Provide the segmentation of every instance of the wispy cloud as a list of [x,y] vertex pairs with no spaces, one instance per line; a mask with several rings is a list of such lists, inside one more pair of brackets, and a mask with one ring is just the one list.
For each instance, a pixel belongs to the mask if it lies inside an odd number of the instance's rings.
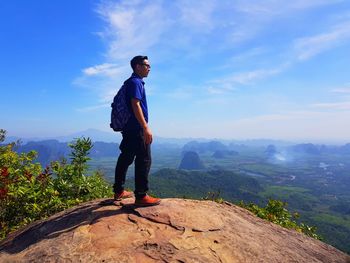
[[[331,31],[317,35],[297,39],[294,43],[294,48],[297,53],[297,59],[300,61],[307,60],[328,50],[350,42],[350,22],[344,22],[335,26],[334,25]],[[211,88],[208,91],[212,93],[223,93],[228,90],[233,90],[238,86],[233,83],[244,85],[252,84],[256,81],[279,74],[287,69],[299,61],[291,61],[293,60],[282,63],[279,67],[268,69],[260,69],[239,73],[235,73],[230,76],[219,79],[211,82],[224,85],[227,87]],[[247,55],[255,55],[260,53],[260,49],[254,50]],[[329,3],[329,1],[317,1],[313,4],[324,4]],[[338,89],[339,92],[347,93],[347,89]],[[226,83],[232,83],[229,85]]]
[[350,42],[350,21],[348,21],[337,25],[327,32],[307,37],[300,38],[295,41],[294,46],[297,53],[297,58],[300,60],[306,60],[311,58],[319,54],[328,50],[336,47],[340,45],[345,44]]
[[105,108],[107,108],[111,106],[110,104],[100,104],[102,105],[88,106],[90,107],[77,108],[76,110],[79,112],[90,112]]
[[320,103],[312,104],[311,107],[315,108],[331,110],[350,110],[350,101],[345,101],[343,102],[325,103]]
[[237,83],[245,85],[252,84],[254,81],[266,78],[267,77],[275,75],[279,73],[283,70],[284,66],[279,68],[273,69],[260,69],[252,71],[239,73],[235,74],[227,79],[227,81],[231,81]]
[[304,119],[311,119],[320,114],[319,112],[308,111],[304,111],[300,110],[301,111],[289,111],[280,113],[270,114],[264,114],[243,118],[236,120],[241,123],[257,123],[255,122],[261,123],[265,123],[281,121],[288,121]]
[[264,47],[255,47],[253,48],[243,52],[238,53],[240,54],[235,55],[230,59],[231,63],[236,63],[241,62],[247,60],[251,60],[251,59],[263,54],[265,51],[266,53],[266,48]]
[[99,34],[107,41],[108,47],[107,56],[111,59],[128,59],[134,55],[144,53],[151,47],[158,43],[168,24],[170,22],[162,8],[162,1],[158,1],[156,0],[151,2],[135,1],[122,0],[117,2],[109,2],[99,5],[98,12],[107,25],[105,31]]
[[333,111],[335,112],[338,111],[350,110],[350,100],[349,94],[350,96],[350,90],[349,83],[341,87],[337,88],[333,88],[333,89],[329,91],[338,95],[338,96],[334,99],[338,101],[328,102],[326,102],[314,103],[308,106],[311,108],[319,109],[322,110],[326,110],[330,112]]
[[220,95],[224,94],[228,91],[229,91],[233,90],[231,86],[219,88],[211,86],[210,86],[206,88],[207,92],[211,95]]
[[332,92],[337,93],[339,93],[350,94],[350,88],[340,88],[332,90]]
[[309,1],[301,0],[290,1],[288,2],[284,1],[268,0],[263,3],[258,0],[247,1],[243,0],[238,0],[237,2],[236,9],[243,12],[250,14],[271,15],[269,16],[284,14],[294,11],[298,11],[328,5],[333,5],[340,2],[344,2],[344,0],[307,0]]
[[309,1],[301,0],[294,0],[296,1],[286,2],[279,2],[283,5],[281,7],[286,4],[288,8],[288,6],[291,8],[297,9],[301,9],[314,8],[323,6],[328,5],[333,5],[337,4],[341,2],[345,2],[347,0],[307,0]]
[[291,65],[289,63],[285,63],[276,68],[266,69],[260,69],[249,71],[244,72],[234,73],[230,75],[215,79],[208,82],[209,86],[206,90],[211,94],[223,94],[232,91],[236,90],[239,86],[253,85],[258,81],[278,74],[282,72]]
[[89,76],[100,76],[115,77],[125,71],[125,66],[120,67],[115,64],[108,63],[104,63],[104,64],[97,65],[83,69],[83,71],[84,75]]
[[350,94],[350,83],[345,84],[344,86],[335,88],[334,88],[330,91],[334,93],[346,94]]
[[264,1],[256,0],[249,1],[243,0],[238,0],[233,3],[230,1],[220,1],[222,7],[224,7],[229,14],[230,12],[231,18],[224,17],[223,20],[227,19],[228,29],[229,29],[228,34],[230,42],[234,44],[239,44],[243,42],[254,38],[268,27],[279,23],[279,20],[286,16],[296,16],[302,12],[306,12],[315,8],[328,5],[334,5],[345,0],[311,0],[307,1],[303,0],[289,1],[284,1],[268,0]]
[[191,1],[181,0],[176,2],[176,6],[180,11],[180,22],[188,28],[189,27],[197,31],[206,32],[210,32],[215,27],[214,23],[213,14],[217,6],[214,0],[207,0],[197,1],[195,5]]
[[335,112],[331,112],[303,110],[297,111],[289,111],[273,114],[259,114],[248,117],[219,119],[210,119],[210,121],[204,121],[201,118],[189,120],[181,117],[181,121],[172,123],[171,129],[166,129],[168,121],[159,126],[158,131],[168,136],[183,137],[188,137],[188,134],[195,134],[196,137],[217,138],[237,139],[258,138],[269,138],[295,140],[300,140],[304,142],[308,142],[318,140],[348,140],[350,132],[350,126],[346,124],[350,122],[350,111]]
[[210,97],[200,98],[192,102],[196,105],[198,105],[201,107],[209,107],[221,108],[229,106],[232,106],[232,98],[228,96],[212,96]]
[[192,91],[190,87],[186,87],[184,88],[180,88],[176,89],[171,92],[167,93],[166,96],[173,99],[181,100],[185,100],[189,99],[193,97],[193,95]]
[[292,111],[276,114],[266,114],[258,115],[247,118],[242,118],[225,122],[216,123],[214,121],[210,124],[213,126],[219,126],[221,129],[220,137],[232,138],[232,136],[244,138],[265,138],[295,139],[311,141],[309,140],[324,140],[337,139],[342,140],[349,138],[350,126],[345,124],[350,121],[350,111],[334,112],[310,111]]

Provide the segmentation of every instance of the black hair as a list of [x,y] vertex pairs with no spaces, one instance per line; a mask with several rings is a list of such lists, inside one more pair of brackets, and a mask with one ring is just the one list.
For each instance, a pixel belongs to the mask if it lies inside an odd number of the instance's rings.
[[147,56],[143,56],[139,55],[137,56],[136,56],[133,58],[132,59],[130,62],[131,68],[132,66],[132,68],[134,72],[137,64],[142,64],[144,60],[148,60],[148,57]]

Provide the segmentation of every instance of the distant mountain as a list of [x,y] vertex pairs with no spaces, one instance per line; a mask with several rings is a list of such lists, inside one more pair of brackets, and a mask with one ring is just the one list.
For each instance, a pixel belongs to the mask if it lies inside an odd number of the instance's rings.
[[271,157],[274,156],[277,152],[276,147],[273,145],[268,145],[265,151],[265,153],[269,156],[267,157]]
[[180,164],[179,169],[190,170],[200,170],[205,168],[197,153],[192,151],[187,151],[189,152],[185,152],[182,159]]
[[44,137],[33,137],[25,138],[21,137],[11,136],[5,138],[5,143],[15,142],[19,140],[23,143],[42,141],[52,140],[56,140],[60,142],[70,142],[77,138],[85,137],[89,137],[93,142],[99,141],[104,142],[119,142],[121,139],[121,133],[100,131],[101,130],[93,129],[87,129],[87,130],[74,133],[67,135],[62,136]]
[[91,148],[90,157],[94,158],[107,157],[117,157],[119,154],[119,144],[115,143],[97,142],[95,142],[92,149]]
[[121,133],[100,131],[101,130],[93,129],[87,129],[89,130],[82,131],[65,136],[57,137],[55,138],[58,140],[62,142],[68,142],[73,140],[77,138],[85,137],[89,137],[93,142],[101,141],[102,142],[119,142],[121,138]]
[[6,144],[18,141],[20,138],[15,136],[8,136],[10,137],[5,137],[5,139],[3,143]]
[[33,142],[29,142],[26,144],[21,144],[16,147],[16,151],[20,153],[24,152],[28,152],[33,150],[37,152],[38,156],[36,160],[37,161],[43,166],[47,166],[50,162],[58,160],[63,158],[67,158],[70,152],[70,149],[66,143],[62,143],[56,140],[44,140],[46,141]]
[[290,150],[295,152],[298,153],[310,154],[315,155],[319,155],[321,152],[321,147],[310,143],[306,143],[308,144],[298,144],[291,147],[290,146]]
[[228,150],[228,147],[222,143],[218,141],[200,142],[195,141],[191,141],[184,145],[183,150],[184,152],[188,151],[192,151],[196,152],[201,153],[209,151],[210,152],[214,152],[219,150],[224,151]]
[[265,147],[268,145],[274,145],[280,147],[285,147],[290,146],[295,144],[295,143],[287,141],[278,140],[268,139],[249,139],[245,140],[233,140],[229,142],[230,144],[235,145],[233,144],[239,145],[252,146],[257,147],[261,147],[261,146]]
[[350,143],[348,143],[345,145],[340,147],[339,151],[344,154],[350,154]]
[[[50,162],[62,159],[63,158],[69,158],[69,154],[71,153],[71,149],[66,142],[60,142],[57,140],[45,140],[43,141],[29,142],[25,144],[21,144],[16,146],[15,150],[20,153],[24,152],[28,152],[33,150],[37,152],[38,156],[36,160],[43,166],[47,166]],[[116,157],[119,153],[119,144],[115,143],[98,142],[94,142],[93,147],[90,152],[89,157],[93,158],[108,157]]]
[[55,140],[52,138],[38,138],[34,137],[30,138],[25,138],[14,136],[9,136],[5,138],[4,144],[15,143],[19,142],[23,144],[33,141],[37,141],[50,140]]
[[342,146],[336,146],[316,145],[309,143],[305,144],[299,144],[289,147],[288,150],[293,152],[300,153],[315,155],[324,154],[350,154],[350,143],[346,144]]
[[187,143],[183,146],[183,151],[195,151],[199,153],[208,152],[225,151],[232,150],[238,152],[242,150],[246,150],[247,148],[254,147],[258,148],[261,147],[265,147],[268,145],[278,145],[279,147],[283,147],[292,146],[292,143],[278,140],[258,139],[253,140],[216,140],[202,141],[194,140]]
[[212,156],[213,158],[220,159],[226,158],[228,156],[232,156],[239,155],[239,153],[235,151],[223,150],[218,150],[214,152]]
[[208,139],[203,139],[199,138],[193,139],[195,138],[168,138],[156,136],[154,136],[154,143],[161,144],[165,144],[177,146],[183,146],[187,143],[195,140],[198,141],[208,141]]

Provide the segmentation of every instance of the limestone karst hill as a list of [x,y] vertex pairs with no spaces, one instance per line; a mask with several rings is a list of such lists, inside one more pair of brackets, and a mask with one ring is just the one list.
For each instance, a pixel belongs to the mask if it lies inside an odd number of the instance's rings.
[[132,205],[133,199],[127,199],[119,204],[114,204],[110,199],[103,199],[83,204],[55,215],[46,220],[40,221],[12,234],[0,244],[0,262],[138,262],[142,263],[155,262],[250,262],[350,262],[349,256],[331,246],[308,237],[293,230],[288,230],[276,225],[258,218],[246,210],[228,203],[220,204],[214,202],[177,199],[164,199],[159,206],[143,208],[137,208]]
[[179,166],[179,169],[192,170],[201,170],[205,168],[204,164],[203,163],[200,159],[198,153],[193,151],[189,151],[184,153],[183,157]]

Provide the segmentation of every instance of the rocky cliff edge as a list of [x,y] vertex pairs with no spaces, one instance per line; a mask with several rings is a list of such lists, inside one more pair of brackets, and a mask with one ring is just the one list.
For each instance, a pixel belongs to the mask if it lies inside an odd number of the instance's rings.
[[12,234],[5,240],[0,243],[0,262],[129,262],[145,263],[152,262],[225,262],[229,263],[240,262],[345,262],[350,263],[349,256],[331,246],[308,237],[293,230],[285,229],[279,226],[258,218],[248,211],[244,209],[229,203],[219,204],[215,202],[177,199],[163,199],[160,205],[152,207],[141,208],[133,207],[133,199],[127,199],[119,203],[115,203],[107,198],[86,203],[55,215],[45,220],[34,223],[23,229]]

